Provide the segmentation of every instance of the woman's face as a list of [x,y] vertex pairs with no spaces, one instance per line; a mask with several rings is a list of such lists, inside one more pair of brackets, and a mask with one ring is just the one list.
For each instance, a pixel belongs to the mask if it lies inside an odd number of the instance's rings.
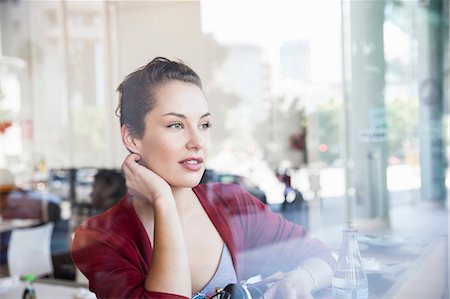
[[210,144],[210,115],[206,99],[201,89],[194,84],[177,81],[171,81],[160,86],[156,94],[156,105],[145,117],[145,134],[139,141],[140,145],[141,163],[159,175],[173,187],[193,187],[198,184],[203,174]]

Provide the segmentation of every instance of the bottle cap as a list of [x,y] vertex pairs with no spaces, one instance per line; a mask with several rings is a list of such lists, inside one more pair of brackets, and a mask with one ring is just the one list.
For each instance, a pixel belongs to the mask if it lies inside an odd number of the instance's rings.
[[23,281],[28,282],[32,282],[36,280],[36,275],[28,274],[27,275],[23,275],[21,278]]

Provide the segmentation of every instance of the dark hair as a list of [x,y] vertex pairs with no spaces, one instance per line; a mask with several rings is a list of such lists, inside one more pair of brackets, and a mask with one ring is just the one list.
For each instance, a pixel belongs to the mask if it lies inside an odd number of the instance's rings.
[[181,61],[172,61],[163,57],[156,57],[146,65],[140,68],[127,76],[118,87],[117,90],[120,94],[119,100],[119,104],[116,110],[116,114],[120,119],[120,125],[126,124],[133,135],[139,138],[143,136],[145,129],[145,115],[154,108],[156,101],[156,93],[158,88],[165,83],[172,81],[180,81],[194,84],[201,89],[202,87],[201,80],[197,73]]

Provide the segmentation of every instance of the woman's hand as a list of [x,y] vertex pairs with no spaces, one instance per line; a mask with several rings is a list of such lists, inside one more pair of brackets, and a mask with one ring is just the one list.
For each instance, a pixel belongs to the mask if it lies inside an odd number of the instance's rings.
[[173,197],[170,185],[161,177],[146,167],[139,164],[138,162],[141,158],[139,154],[132,153],[126,157],[122,165],[123,172],[125,177],[126,185],[129,193],[133,196],[144,199],[154,206],[158,200]]
[[188,297],[192,294],[189,259],[186,248],[183,232],[171,187],[164,179],[154,172],[146,167],[137,163],[141,159],[140,155],[133,153],[126,157],[122,165],[128,191],[131,195],[146,201],[152,205],[153,215],[153,235],[152,246],[153,252],[151,264],[144,283],[145,290],[162,293],[167,292],[177,294]]
[[308,272],[303,269],[299,268],[290,272],[289,272],[279,281],[266,291],[264,295],[264,299],[293,299],[291,298],[300,299],[313,299],[312,293],[315,287],[312,278]]

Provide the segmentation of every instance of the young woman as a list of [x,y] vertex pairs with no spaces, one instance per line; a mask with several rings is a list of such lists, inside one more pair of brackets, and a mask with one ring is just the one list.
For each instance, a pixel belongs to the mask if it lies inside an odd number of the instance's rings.
[[268,276],[277,271],[285,272],[283,278],[268,289],[264,298],[312,298],[311,293],[330,284],[335,261],[330,252],[319,240],[309,238],[303,228],[279,217],[257,199],[236,185],[208,184],[198,185],[204,171],[210,145],[211,117],[199,76],[185,64],[159,57],[127,76],[118,89],[120,96],[119,108],[122,139],[125,146],[130,152],[123,162],[123,167],[128,193],[119,203],[102,214],[93,217],[77,229],[72,247],[72,256],[77,267],[85,274],[89,281],[89,288],[100,298],[189,298],[198,293],[211,296],[217,287],[221,288],[256,275]]

